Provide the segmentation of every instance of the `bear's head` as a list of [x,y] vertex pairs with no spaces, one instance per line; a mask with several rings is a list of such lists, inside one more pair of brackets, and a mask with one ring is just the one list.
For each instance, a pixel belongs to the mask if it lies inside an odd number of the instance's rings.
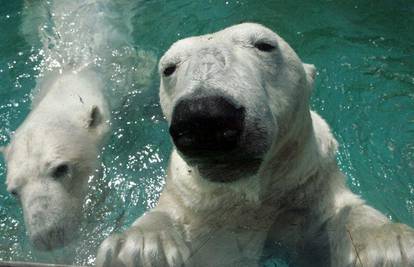
[[102,123],[97,106],[92,108],[85,116],[85,127],[80,128],[73,125],[57,114],[50,114],[46,116],[34,116],[30,114],[24,123],[18,128],[9,145],[1,149],[7,164],[7,189],[22,205],[24,218],[29,237],[35,248],[42,250],[49,250],[61,247],[72,241],[77,235],[80,222],[83,216],[82,208],[87,191],[89,178],[94,175],[98,163],[97,156],[99,152],[99,147],[93,133],[98,124]]
[[287,143],[299,142],[305,132],[310,132],[311,122],[309,107],[309,98],[315,74],[315,66],[302,63],[294,51],[284,40],[271,30],[261,25],[252,23],[242,23],[212,34],[189,38],[178,41],[170,48],[160,60],[159,69],[161,78],[160,89],[160,100],[163,112],[168,121],[170,134],[178,152],[190,166],[197,166],[203,177],[215,182],[231,182],[256,173],[266,158],[271,158],[285,148]]

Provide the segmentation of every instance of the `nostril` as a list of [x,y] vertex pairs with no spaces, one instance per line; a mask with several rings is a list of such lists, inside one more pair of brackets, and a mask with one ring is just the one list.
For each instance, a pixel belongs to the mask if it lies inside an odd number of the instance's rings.
[[13,189],[15,190],[11,190],[10,193],[12,195],[14,196],[12,197],[18,197],[19,195],[17,189]]
[[239,132],[236,130],[225,130],[227,131],[223,132],[223,137],[226,138],[232,138],[236,136]]
[[13,185],[14,186],[9,185],[7,189],[7,190],[12,196],[17,198],[18,196],[19,198],[19,191],[17,186]]

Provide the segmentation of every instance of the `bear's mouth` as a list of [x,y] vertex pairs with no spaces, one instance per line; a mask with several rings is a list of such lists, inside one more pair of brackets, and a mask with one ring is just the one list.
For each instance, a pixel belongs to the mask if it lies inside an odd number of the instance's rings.
[[66,232],[63,227],[55,227],[51,229],[50,229],[40,232],[33,236],[32,236],[31,240],[33,244],[36,249],[44,251],[48,251],[60,248],[64,246],[68,243],[69,243],[69,236],[64,232]]
[[246,178],[250,177],[256,174],[262,162],[262,159],[255,158],[245,159],[233,159],[234,160],[227,159],[227,161],[222,160],[218,161],[215,159],[209,159],[204,161],[198,160],[193,161],[195,167],[196,167],[203,178],[213,182],[227,183],[237,181]]
[[38,250],[45,251],[49,251],[61,248],[72,242],[72,241],[76,239],[79,233],[74,229],[79,225],[79,221],[72,218],[62,218],[62,220],[40,228],[34,230],[34,229],[29,230],[30,239],[34,247]]
[[80,226],[80,211],[77,207],[63,203],[59,203],[55,205],[57,201],[53,196],[45,195],[35,196],[25,200],[23,204],[24,208],[23,211],[27,231],[31,242],[36,249],[42,251],[47,251],[62,248],[76,239],[79,233],[77,228]]

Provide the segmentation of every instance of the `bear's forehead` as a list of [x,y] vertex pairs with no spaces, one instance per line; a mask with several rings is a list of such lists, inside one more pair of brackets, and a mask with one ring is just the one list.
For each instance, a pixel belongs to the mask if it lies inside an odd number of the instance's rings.
[[255,23],[244,23],[236,25],[224,29],[213,34],[215,34],[221,36],[221,35],[226,36],[230,36],[257,35],[265,35],[277,36],[277,34],[268,28],[262,25]]
[[197,36],[190,37],[180,40],[173,44],[166,54],[171,54],[182,53],[182,51],[190,51],[195,48],[201,45],[205,45],[209,43],[210,40],[213,45],[216,41],[220,42],[243,41],[248,41],[252,39],[268,38],[269,39],[278,39],[280,38],[276,33],[262,25],[254,23],[243,23],[223,29],[223,30],[208,34]]
[[85,150],[83,147],[88,147],[88,143],[81,139],[83,137],[73,129],[64,129],[56,128],[41,127],[34,129],[22,129],[25,131],[18,132],[11,143],[8,157],[11,164],[16,163],[19,165],[21,160],[26,161],[32,160],[36,161],[45,160],[49,160],[62,155],[63,154],[75,154],[80,153]]

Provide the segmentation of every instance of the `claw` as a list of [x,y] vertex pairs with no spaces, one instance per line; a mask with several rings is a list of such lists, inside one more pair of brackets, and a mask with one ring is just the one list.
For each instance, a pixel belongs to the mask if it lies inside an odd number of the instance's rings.
[[[98,251],[96,265],[98,267],[114,267],[117,256],[123,244],[123,240],[121,235],[117,234],[114,234],[105,240],[101,245]],[[116,265],[119,266],[119,264]]]

